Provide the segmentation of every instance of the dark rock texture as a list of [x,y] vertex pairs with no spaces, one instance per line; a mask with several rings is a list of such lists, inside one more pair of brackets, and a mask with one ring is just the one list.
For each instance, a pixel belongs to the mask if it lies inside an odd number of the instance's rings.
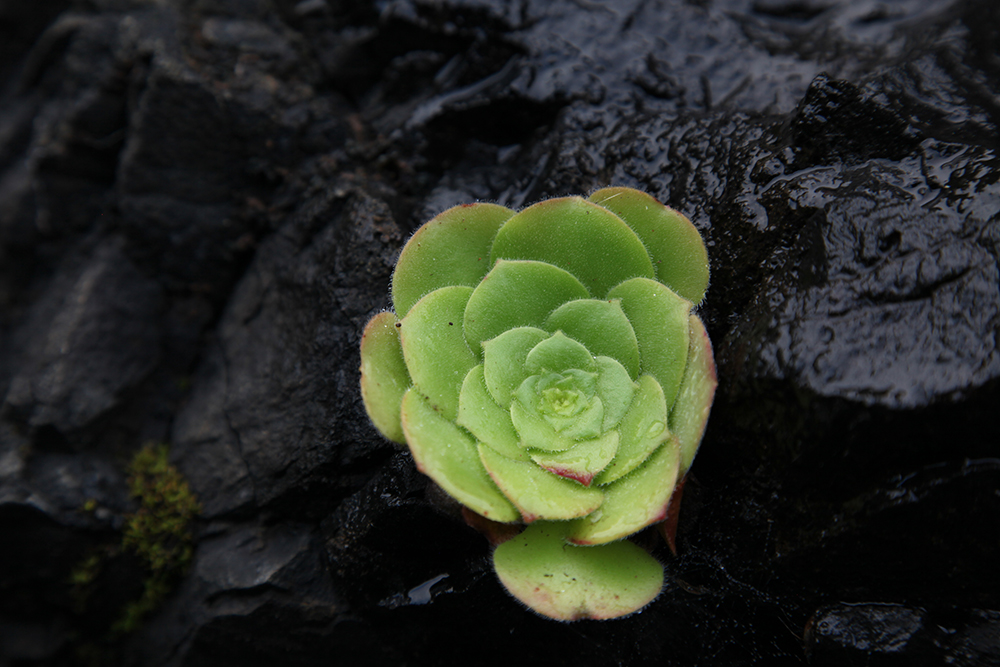
[[[526,662],[563,665],[1000,665],[1000,421],[1000,6],[992,1],[586,0],[0,0],[0,666],[90,664],[159,665],[439,665]],[[708,242],[713,281],[701,312],[715,345],[720,385],[708,432],[686,488],[676,556],[649,538],[668,575],[663,595],[643,612],[618,622],[561,624],[534,616],[505,594],[491,571],[489,545],[366,419],[358,389],[358,343],[365,320],[386,306],[393,261],[409,233],[441,209],[479,199],[515,207],[612,184],[639,187],[689,215]],[[125,466],[150,441],[164,442],[201,503],[193,565],[136,632],[114,634],[112,625],[149,575],[117,544],[133,511]],[[108,559],[99,577],[80,579],[96,553]]]

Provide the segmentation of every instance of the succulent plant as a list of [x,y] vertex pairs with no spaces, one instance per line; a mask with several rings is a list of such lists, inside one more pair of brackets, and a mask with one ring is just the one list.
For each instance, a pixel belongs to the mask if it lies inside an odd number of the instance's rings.
[[601,189],[589,197],[552,198],[516,212],[487,202],[460,206],[445,211],[420,228],[403,248],[392,278],[393,312],[380,312],[367,325],[361,343],[362,396],[372,422],[389,440],[408,445],[418,468],[467,509],[491,521],[528,527],[494,549],[494,565],[502,585],[530,608],[553,619],[612,618],[632,613],[652,601],[662,589],[663,568],[647,551],[625,538],[663,519],[678,481],[684,478],[701,441],[716,384],[711,344],[692,306],[702,301],[708,282],[707,253],[698,231],[685,217],[638,190],[618,187]]

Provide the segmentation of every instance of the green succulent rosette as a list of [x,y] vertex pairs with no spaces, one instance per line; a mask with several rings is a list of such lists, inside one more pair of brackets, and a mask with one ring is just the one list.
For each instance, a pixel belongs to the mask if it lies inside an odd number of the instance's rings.
[[641,608],[657,596],[664,580],[662,566],[640,547],[623,538],[664,519],[672,492],[691,464],[701,440],[716,385],[711,346],[703,325],[691,309],[702,300],[708,283],[707,253],[698,231],[685,217],[636,189],[604,188],[587,199],[572,197],[547,200],[518,212],[485,202],[451,208],[421,227],[404,247],[392,278],[393,312],[378,313],[366,327],[361,346],[362,394],[370,419],[387,438],[409,446],[418,468],[466,508],[494,522],[529,524],[526,529],[494,550],[494,564],[501,582],[516,597],[542,615],[561,620],[620,617]]

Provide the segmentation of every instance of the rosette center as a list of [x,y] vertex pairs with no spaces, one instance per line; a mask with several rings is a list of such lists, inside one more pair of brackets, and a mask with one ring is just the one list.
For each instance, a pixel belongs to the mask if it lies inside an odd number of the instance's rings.
[[549,373],[543,376],[534,376],[528,379],[537,379],[535,386],[537,397],[537,408],[543,415],[560,418],[576,416],[590,404],[595,394],[596,374],[574,369],[560,373]]

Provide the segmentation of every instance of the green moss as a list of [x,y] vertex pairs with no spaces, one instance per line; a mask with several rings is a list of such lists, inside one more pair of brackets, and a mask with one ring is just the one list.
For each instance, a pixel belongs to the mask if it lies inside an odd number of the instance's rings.
[[[89,599],[100,587],[100,575],[110,560],[128,552],[139,559],[146,573],[141,595],[123,606],[100,645],[107,648],[123,636],[137,629],[145,617],[158,608],[189,567],[193,557],[194,541],[190,523],[200,512],[200,505],[181,474],[169,462],[167,445],[150,443],[137,452],[127,467],[129,493],[138,505],[136,511],[126,515],[121,543],[96,548],[87,554],[70,572],[71,597],[78,614],[86,614]],[[83,505],[83,511],[93,512],[98,504],[92,498]],[[100,644],[87,644],[83,646],[92,648]]]
[[181,474],[168,462],[168,447],[164,444],[148,444],[137,453],[128,467],[130,495],[139,503],[138,511],[126,516],[122,547],[138,556],[143,562],[148,574],[141,597],[127,604],[119,618],[112,627],[112,634],[123,634],[135,630],[146,615],[158,607],[180,577],[187,571],[193,556],[194,542],[189,523],[200,513],[200,505]]
[[70,573],[71,597],[76,613],[85,613],[87,602],[92,591],[94,582],[103,568],[106,556],[105,552],[91,552],[78,562]]

